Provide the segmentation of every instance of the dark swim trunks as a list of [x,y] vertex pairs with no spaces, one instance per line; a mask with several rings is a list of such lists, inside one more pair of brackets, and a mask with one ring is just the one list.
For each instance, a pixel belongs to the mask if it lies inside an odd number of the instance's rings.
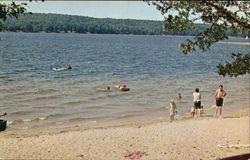
[[201,101],[195,101],[194,104],[195,109],[201,109]]
[[216,98],[216,106],[223,106],[223,98]]

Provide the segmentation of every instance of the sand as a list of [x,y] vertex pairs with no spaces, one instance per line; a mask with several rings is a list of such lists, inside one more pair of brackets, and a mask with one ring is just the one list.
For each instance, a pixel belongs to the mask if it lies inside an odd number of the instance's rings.
[[[202,159],[209,160],[245,153],[249,153],[249,115],[241,117],[233,116],[225,117],[221,119],[214,117],[205,117],[193,119],[179,120],[171,123],[167,122],[161,122],[145,125],[139,125],[93,129],[65,132],[66,133],[50,134],[26,135],[5,131],[0,133],[0,142],[1,146],[0,155],[0,159],[73,159],[96,160],[121,160],[130,159],[123,157],[132,152],[139,151],[148,153],[143,155],[138,159],[143,160],[156,160],[173,159],[198,160]],[[224,145],[229,145],[228,147]]]

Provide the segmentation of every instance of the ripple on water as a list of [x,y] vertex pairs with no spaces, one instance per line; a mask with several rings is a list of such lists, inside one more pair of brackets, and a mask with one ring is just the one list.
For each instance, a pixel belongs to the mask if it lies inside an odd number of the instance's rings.
[[[224,85],[228,95],[225,100],[225,104],[233,106],[240,101],[250,104],[247,98],[249,90],[249,75],[235,79],[218,77],[216,66],[223,61],[229,61],[231,52],[244,52],[249,50],[249,46],[233,46],[227,45],[226,49],[218,45],[214,46],[213,50],[200,54],[196,54],[184,55],[180,53],[178,45],[181,41],[185,41],[186,37],[151,36],[99,35],[30,33],[0,33],[4,38],[4,42],[0,46],[0,57],[5,59],[1,60],[0,83],[0,91],[1,95],[0,107],[8,112],[14,123],[21,126],[27,124],[41,125],[46,123],[55,122],[54,124],[63,124],[69,120],[75,122],[79,121],[83,122],[116,118],[126,121],[128,119],[132,119],[138,116],[147,116],[156,113],[166,113],[164,105],[168,106],[170,99],[174,98],[180,92],[183,96],[182,102],[177,102],[178,111],[186,111],[188,107],[193,105],[192,101],[193,99],[192,94],[195,88],[199,87],[202,93],[202,102],[209,107],[210,104],[214,104],[213,94],[220,83]],[[112,89],[111,92],[99,92],[95,89],[99,87],[119,85],[120,84],[127,84],[132,90],[128,92],[122,92]],[[51,68],[67,66],[70,62],[72,66],[72,70],[63,72],[53,72]],[[37,43],[42,44],[37,48]],[[242,94],[247,94],[247,96],[242,96]],[[48,116],[43,116],[45,112]]]

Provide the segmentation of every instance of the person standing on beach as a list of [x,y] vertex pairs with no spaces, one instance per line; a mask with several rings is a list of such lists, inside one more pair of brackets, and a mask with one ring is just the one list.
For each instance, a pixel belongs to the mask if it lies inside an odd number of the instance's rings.
[[170,122],[174,121],[175,117],[174,117],[177,113],[177,109],[176,104],[173,99],[171,99],[170,104],[169,113],[170,111]]
[[217,117],[217,113],[219,110],[219,115],[221,119],[222,117],[222,112],[223,100],[224,98],[227,94],[223,88],[223,86],[221,85],[218,86],[220,87],[216,90],[215,95],[215,100],[217,108],[216,109],[216,115]]
[[197,114],[199,118],[200,116],[201,102],[201,93],[199,92],[199,88],[196,88],[194,93],[193,94],[194,107],[195,111],[195,115],[197,116]]

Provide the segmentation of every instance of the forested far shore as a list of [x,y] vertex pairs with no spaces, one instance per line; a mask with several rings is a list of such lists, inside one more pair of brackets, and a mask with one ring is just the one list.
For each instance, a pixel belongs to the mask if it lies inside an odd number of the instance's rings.
[[[75,33],[83,33],[106,34],[123,34],[146,35],[179,35],[194,36],[196,35],[208,27],[208,25],[200,24],[196,24],[196,29],[183,32],[168,32],[164,31],[164,22],[162,21],[145,20],[125,19],[103,18],[95,18],[84,16],[68,15],[56,14],[52,14],[35,13],[22,15],[17,19],[15,18],[7,18],[1,31],[9,31],[16,32],[20,31],[25,32],[38,32]],[[228,30],[227,33],[228,36],[234,36],[245,37],[249,34],[245,31],[239,33],[235,33],[232,31]]]

